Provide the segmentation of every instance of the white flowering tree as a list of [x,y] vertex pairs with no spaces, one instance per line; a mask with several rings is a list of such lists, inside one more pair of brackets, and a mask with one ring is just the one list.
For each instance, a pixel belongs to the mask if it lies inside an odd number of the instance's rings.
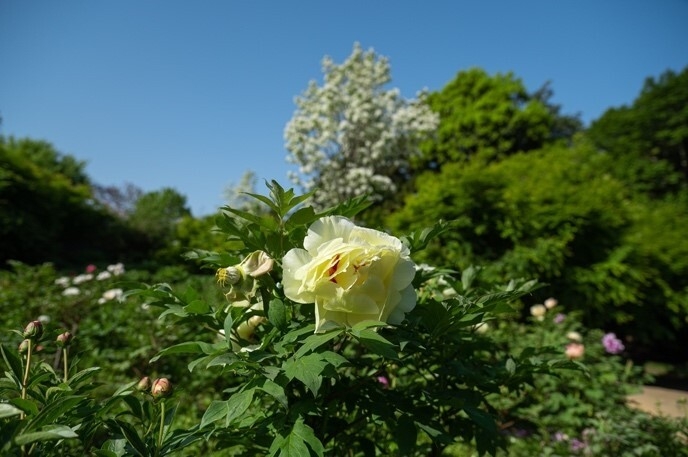
[[317,189],[312,202],[318,207],[331,206],[347,198],[367,194],[378,201],[395,193],[401,184],[409,179],[409,159],[419,153],[418,144],[436,130],[439,119],[424,102],[424,93],[419,93],[416,99],[409,100],[402,98],[398,89],[386,89],[391,80],[389,59],[377,55],[372,49],[364,51],[359,44],[355,44],[351,56],[341,65],[336,64],[328,57],[323,58],[322,69],[325,78],[322,87],[312,80],[304,93],[295,99],[297,109],[285,129],[285,137],[288,162],[298,165],[298,172],[289,173],[291,180],[306,191]]

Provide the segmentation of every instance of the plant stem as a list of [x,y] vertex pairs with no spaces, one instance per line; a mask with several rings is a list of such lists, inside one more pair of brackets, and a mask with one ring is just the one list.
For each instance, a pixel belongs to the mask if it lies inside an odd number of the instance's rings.
[[68,383],[68,352],[66,347],[62,349],[63,355],[63,366],[64,372],[63,381],[65,384]]
[[26,390],[29,374],[30,365],[31,361],[32,349],[32,341],[33,340],[29,339],[27,349],[27,356],[25,369],[24,376],[22,382],[22,393],[21,398],[24,399],[26,398]]
[[160,405],[160,427],[158,439],[158,448],[156,454],[157,456],[157,453],[162,447],[164,431],[165,413],[165,403],[163,400]]
[[[32,347],[32,340],[29,338],[27,348],[27,356],[25,370],[22,382],[22,387],[21,398],[26,399],[28,381],[31,361]],[[25,417],[25,413],[22,411],[20,415],[20,420],[23,420]]]

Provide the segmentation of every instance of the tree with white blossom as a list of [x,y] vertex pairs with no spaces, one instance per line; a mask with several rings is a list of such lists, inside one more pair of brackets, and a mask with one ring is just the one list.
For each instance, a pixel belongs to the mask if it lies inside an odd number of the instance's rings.
[[289,152],[287,161],[299,166],[298,171],[289,173],[292,182],[306,191],[316,189],[312,204],[321,208],[336,204],[344,199],[367,194],[377,202],[394,194],[409,178],[409,159],[419,153],[419,143],[434,133],[439,121],[438,116],[425,104],[425,94],[421,91],[415,99],[408,100],[401,97],[399,90],[386,88],[391,81],[390,65],[388,59],[378,55],[371,49],[365,52],[357,42],[346,62],[338,65],[329,57],[324,58],[322,64],[324,79],[322,87],[312,80],[302,95],[295,98],[297,109],[285,129],[286,148]]

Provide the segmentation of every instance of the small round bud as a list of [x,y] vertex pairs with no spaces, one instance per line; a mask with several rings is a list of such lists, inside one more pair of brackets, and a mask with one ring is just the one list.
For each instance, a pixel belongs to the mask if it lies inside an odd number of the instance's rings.
[[149,377],[147,376],[141,378],[140,381],[139,381],[136,386],[136,390],[143,392],[149,390],[151,387],[151,382]]
[[20,343],[18,347],[18,351],[20,354],[24,354],[28,352],[30,341],[29,339],[25,339]]
[[64,348],[64,347],[68,347],[71,343],[73,339],[73,335],[69,332],[68,331],[62,333],[58,335],[56,339],[57,345]]
[[172,386],[170,382],[167,378],[157,378],[153,383],[151,389],[151,393],[154,398],[160,398],[165,397],[170,395],[172,391]]
[[29,323],[25,328],[23,333],[23,337],[34,340],[39,340],[43,334],[43,324],[38,320],[34,320]]
[[582,342],[583,339],[580,333],[575,331],[571,331],[566,334],[566,338],[574,342]]
[[582,358],[585,352],[585,346],[581,343],[573,342],[566,345],[565,350],[565,355],[570,359],[577,359]]
[[530,313],[535,319],[540,321],[544,320],[544,316],[547,310],[547,309],[544,305],[540,304],[537,304],[530,307]]
[[555,298],[553,298],[551,297],[544,301],[544,305],[547,309],[551,309],[557,306],[558,302]]

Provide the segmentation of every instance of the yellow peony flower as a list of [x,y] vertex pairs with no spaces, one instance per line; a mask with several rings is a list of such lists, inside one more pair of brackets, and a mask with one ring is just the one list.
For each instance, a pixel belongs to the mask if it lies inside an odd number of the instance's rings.
[[315,303],[316,317],[316,334],[337,326],[352,326],[362,321],[373,320],[396,324],[402,323],[406,313],[416,306],[416,293],[411,283],[415,275],[415,267],[409,256],[409,251],[399,239],[382,232],[357,226],[342,216],[328,216],[320,219],[311,225],[304,240],[304,249],[292,249],[283,257],[283,284],[285,295],[291,300],[301,303]]

